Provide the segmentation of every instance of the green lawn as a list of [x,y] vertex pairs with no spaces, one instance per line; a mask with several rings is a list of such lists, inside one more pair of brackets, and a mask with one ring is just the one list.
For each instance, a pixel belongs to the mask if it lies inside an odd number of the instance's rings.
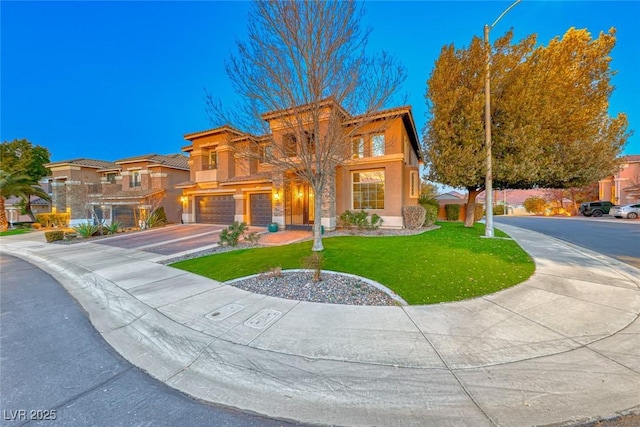
[[31,231],[30,229],[11,229],[13,230],[9,230],[1,232],[0,231],[0,236],[7,236],[20,234],[27,233]]
[[[506,239],[483,239],[484,225],[478,224],[473,228],[466,228],[460,223],[439,223],[442,228],[413,236],[373,237],[336,237],[324,239],[324,269],[351,273],[372,279],[393,290],[410,304],[427,304],[466,299],[495,292],[522,282],[534,273],[534,262],[514,241]],[[267,271],[277,265],[283,269],[301,268],[301,259],[310,254],[311,241],[283,246],[238,250],[175,263],[171,266],[222,281]],[[507,237],[502,231],[496,230],[496,237]]]

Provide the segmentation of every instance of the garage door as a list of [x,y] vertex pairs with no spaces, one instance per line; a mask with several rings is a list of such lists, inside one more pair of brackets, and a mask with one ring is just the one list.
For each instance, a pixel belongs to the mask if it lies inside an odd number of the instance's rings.
[[256,226],[267,226],[272,220],[272,213],[271,194],[250,194],[250,203],[251,225]]
[[235,208],[235,201],[232,195],[223,195],[219,196],[214,196],[198,197],[196,207],[196,222],[201,223],[226,224],[231,224],[234,222]]
[[134,207],[125,205],[121,205],[119,206],[114,206],[112,211],[113,217],[112,222],[120,222],[123,227],[137,227],[139,224],[135,224],[135,220]]

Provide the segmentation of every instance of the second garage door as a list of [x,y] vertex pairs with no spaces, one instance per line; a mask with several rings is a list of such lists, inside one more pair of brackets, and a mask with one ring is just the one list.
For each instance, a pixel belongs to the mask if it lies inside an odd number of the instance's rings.
[[271,193],[266,194],[250,194],[250,201],[251,225],[256,226],[262,226],[266,227],[272,220],[272,214]]
[[234,222],[235,208],[235,201],[232,195],[222,195],[218,196],[214,196],[198,197],[196,207],[196,222],[201,223],[224,224],[231,224]]

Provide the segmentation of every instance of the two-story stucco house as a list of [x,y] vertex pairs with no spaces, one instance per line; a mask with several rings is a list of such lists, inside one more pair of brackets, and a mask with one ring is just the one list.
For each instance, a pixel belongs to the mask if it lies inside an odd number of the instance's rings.
[[256,226],[264,226],[273,222],[286,229],[307,229],[318,220],[328,230],[335,229],[338,216],[347,210],[356,211],[364,210],[370,214],[376,213],[384,220],[383,227],[403,228],[402,206],[416,205],[420,193],[419,166],[421,159],[418,138],[410,106],[383,111],[372,117],[367,117],[367,125],[357,127],[360,119],[341,110],[341,122],[345,137],[344,146],[350,150],[349,158],[339,165],[329,180],[330,184],[322,196],[322,212],[315,212],[314,201],[315,195],[309,185],[290,172],[278,172],[261,159],[236,154],[249,144],[269,151],[272,144],[283,144],[278,148],[289,147],[291,157],[299,153],[301,142],[291,137],[291,133],[281,125],[284,112],[272,112],[261,116],[269,125],[270,133],[262,136],[247,134],[228,126],[186,134],[185,139],[191,143],[181,149],[189,155],[190,179],[176,187],[182,189],[185,203],[183,218],[184,222],[229,224],[234,221],[243,221]]
[[116,221],[127,227],[134,227],[152,210],[158,207],[163,207],[169,222],[180,222],[182,214],[182,206],[180,200],[181,190],[176,190],[175,185],[189,178],[188,158],[182,154],[166,155],[150,154],[117,160],[113,162],[89,159],[76,159],[50,163],[46,165],[52,172],[51,185],[52,206],[60,213],[70,209],[71,217],[71,225],[99,220],[109,224]]
[[629,155],[623,157],[619,170],[614,174],[599,181],[599,196],[600,200],[606,200],[618,205],[630,204],[640,201],[640,155]]

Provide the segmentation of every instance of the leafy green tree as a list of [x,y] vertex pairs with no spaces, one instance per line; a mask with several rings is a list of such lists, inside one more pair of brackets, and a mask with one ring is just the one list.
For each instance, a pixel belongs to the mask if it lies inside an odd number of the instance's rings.
[[[595,41],[587,31],[570,28],[562,39],[556,37],[546,46],[536,46],[536,35],[531,35],[517,43],[512,43],[513,33],[509,32],[494,42],[491,54],[493,179],[496,188],[579,187],[595,181],[609,174],[615,169],[618,156],[628,137],[626,116],[622,113],[613,119],[608,113],[608,101],[613,89],[610,80],[614,72],[610,68],[610,55],[615,43],[615,30],[600,34]],[[483,189],[485,176],[484,105],[485,52],[482,40],[476,37],[467,48],[457,49],[452,45],[443,48],[429,79],[426,95],[430,116],[424,135],[425,160],[431,180],[455,187],[467,189],[469,196],[465,226],[472,226],[476,194]]]
[[8,221],[5,210],[5,199],[14,196],[25,198],[32,194],[36,195],[40,197],[46,198],[49,196],[38,186],[33,184],[31,177],[23,174],[11,173],[0,169],[0,230],[5,230],[8,226]]
[[0,144],[0,169],[10,174],[18,174],[29,178],[32,190],[26,192],[19,196],[23,199],[24,211],[35,221],[30,202],[30,197],[34,195],[41,197],[48,200],[48,196],[44,191],[40,191],[35,187],[41,178],[50,174],[50,170],[43,165],[50,162],[50,153],[48,149],[39,145],[34,146],[32,143],[25,139],[15,139],[11,142],[5,141]]
[[0,144],[0,169],[11,173],[15,172],[19,172],[30,177],[36,182],[51,172],[43,165],[50,162],[50,153],[48,149],[39,145],[34,146],[32,143],[25,139],[15,139],[9,142],[5,141]]

